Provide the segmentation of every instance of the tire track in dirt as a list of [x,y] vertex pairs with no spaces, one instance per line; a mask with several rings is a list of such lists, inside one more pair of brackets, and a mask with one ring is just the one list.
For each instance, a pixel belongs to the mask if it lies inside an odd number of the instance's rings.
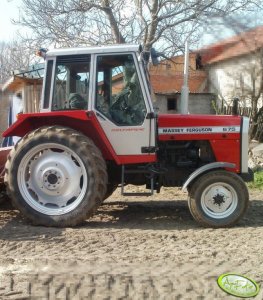
[[[127,299],[225,299],[226,295],[217,287],[216,278],[223,273],[233,271],[250,276],[260,284],[263,284],[263,202],[260,191],[251,194],[253,200],[246,216],[236,227],[224,229],[201,228],[192,218],[184,200],[185,195],[177,191],[166,189],[162,194],[143,201],[135,197],[128,201],[120,201],[118,191],[100,207],[96,215],[87,221],[83,227],[59,229],[55,228],[33,227],[23,220],[18,212],[10,210],[7,206],[0,209],[0,299],[26,299],[30,295],[42,299],[58,299],[68,295],[69,299],[100,299],[109,295],[113,299],[120,297]],[[256,299],[263,299],[262,292]],[[170,201],[176,197],[177,201]]]

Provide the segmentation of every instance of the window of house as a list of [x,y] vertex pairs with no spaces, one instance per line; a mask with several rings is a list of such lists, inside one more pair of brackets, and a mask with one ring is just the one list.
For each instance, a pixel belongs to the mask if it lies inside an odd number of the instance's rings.
[[196,70],[198,70],[203,69],[202,58],[200,54],[197,54],[196,57]]
[[167,108],[168,112],[170,110],[177,110],[177,99],[175,98],[167,98]]

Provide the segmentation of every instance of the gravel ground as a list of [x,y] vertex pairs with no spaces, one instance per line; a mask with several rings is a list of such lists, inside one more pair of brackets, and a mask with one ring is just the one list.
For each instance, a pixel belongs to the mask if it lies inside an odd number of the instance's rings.
[[[217,277],[223,273],[234,272],[249,276],[261,285],[263,284],[263,198],[262,191],[255,190],[250,192],[251,205],[247,213],[236,227],[225,229],[202,228],[192,219],[187,206],[187,195],[176,189],[166,189],[153,197],[142,199],[137,197],[122,198],[118,190],[100,207],[96,215],[80,227],[59,229],[32,226],[25,221],[17,211],[11,209],[8,203],[0,206],[0,299],[192,299],[238,299],[224,293],[217,285]],[[263,291],[254,299],[263,299]]]

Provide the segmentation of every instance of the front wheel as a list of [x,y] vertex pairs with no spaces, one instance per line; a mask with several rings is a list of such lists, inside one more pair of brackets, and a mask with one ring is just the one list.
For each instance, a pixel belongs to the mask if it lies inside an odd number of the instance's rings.
[[74,226],[81,223],[93,214],[102,201],[106,191],[107,177],[106,164],[100,152],[93,142],[85,136],[71,129],[58,126],[40,128],[21,139],[10,153],[6,164],[5,181],[14,206],[36,225],[64,227],[65,226]]
[[203,226],[216,228],[219,227],[226,227],[231,226],[238,222],[245,212],[248,206],[249,200],[249,194],[246,185],[240,177],[233,173],[222,170],[217,170],[219,171],[210,172],[199,177],[193,184],[190,189],[188,203],[191,213],[195,220]]

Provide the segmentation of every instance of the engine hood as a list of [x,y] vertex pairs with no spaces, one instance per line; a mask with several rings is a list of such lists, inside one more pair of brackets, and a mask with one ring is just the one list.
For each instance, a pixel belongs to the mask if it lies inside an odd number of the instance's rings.
[[188,114],[190,115],[170,114],[162,114],[158,115],[158,126],[160,127],[171,126],[186,126],[190,124],[192,126],[198,126],[211,125],[215,126],[226,125],[240,125],[241,120],[241,116],[221,115],[194,115]]
[[[158,116],[158,135],[161,140],[171,139],[171,137],[176,136],[177,139],[204,139],[204,137],[208,135],[213,135],[215,139],[222,138],[226,139],[231,138],[237,138],[240,134],[242,117],[238,116],[233,116],[199,115],[180,115],[164,114]],[[194,134],[197,137],[193,137]]]

